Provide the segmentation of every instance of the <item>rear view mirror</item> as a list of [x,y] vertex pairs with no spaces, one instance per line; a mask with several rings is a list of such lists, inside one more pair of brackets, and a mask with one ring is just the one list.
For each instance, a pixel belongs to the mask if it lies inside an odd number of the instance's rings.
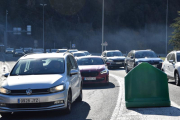
[[2,75],[7,78],[9,74],[10,73],[7,73],[5,74]]
[[173,63],[174,61],[173,60],[169,60],[169,63]]
[[78,70],[76,70],[72,69],[70,73],[70,77],[71,76],[78,74]]

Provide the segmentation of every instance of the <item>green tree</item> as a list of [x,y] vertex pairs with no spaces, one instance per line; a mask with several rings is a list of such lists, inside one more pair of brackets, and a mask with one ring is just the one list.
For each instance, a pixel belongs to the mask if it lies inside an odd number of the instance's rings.
[[[180,49],[180,17],[178,17],[174,20],[176,21],[169,26],[175,29],[174,30],[172,33],[173,35],[172,34],[171,38],[169,42],[174,48],[176,50]],[[178,15],[180,16],[180,11],[178,11]]]

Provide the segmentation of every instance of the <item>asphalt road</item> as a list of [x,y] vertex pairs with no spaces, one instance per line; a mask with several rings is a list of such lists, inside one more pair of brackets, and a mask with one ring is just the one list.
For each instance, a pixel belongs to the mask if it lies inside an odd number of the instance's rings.
[[[77,120],[75,119],[82,120],[86,119],[101,120],[109,120],[111,117],[115,108],[117,101],[120,87],[116,78],[110,77],[110,85],[108,86],[95,86],[93,85],[89,86],[85,86],[83,89],[83,93],[84,97],[83,98],[83,102],[79,103],[75,102],[72,107],[72,113],[68,115],[65,114],[61,111],[55,111],[37,112],[19,113],[15,113],[12,115],[7,118],[9,119],[18,120],[24,119],[28,120],[29,119],[34,119],[38,120],[42,119],[44,120],[49,119],[53,120],[60,119],[70,119]],[[169,80],[169,92],[171,101],[175,103],[180,106],[180,94],[179,96],[180,87],[179,87],[175,85],[173,80]],[[120,69],[116,69],[110,70],[110,74],[123,78],[127,75],[126,74],[123,68],[118,68]],[[18,58],[14,58],[10,55],[6,55],[5,58],[6,64],[8,64],[11,70]],[[2,117],[1,119],[8,119]],[[120,79],[118,80],[122,80],[124,79]]]

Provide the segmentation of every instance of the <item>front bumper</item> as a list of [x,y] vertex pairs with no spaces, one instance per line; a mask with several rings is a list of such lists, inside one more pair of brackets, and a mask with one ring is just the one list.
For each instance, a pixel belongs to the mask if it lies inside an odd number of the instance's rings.
[[[67,104],[66,105],[67,97],[67,90],[64,91],[55,93],[48,94],[34,95],[2,95],[1,93],[0,97],[0,105],[1,105],[1,103],[6,104],[6,106],[1,106],[0,107],[0,112],[17,112],[34,111],[41,111],[52,110],[61,109],[65,109]],[[27,99],[30,98],[39,98],[40,102],[41,103],[18,103],[18,99]],[[64,103],[58,104],[54,104],[55,101],[58,101],[63,99]]]
[[107,63],[107,66],[110,67],[124,67],[124,62],[114,62],[110,63]]
[[82,77],[83,84],[88,84],[101,83],[108,83],[109,81],[109,76],[106,72],[106,74],[103,74],[96,76],[96,80],[85,80],[85,77]]

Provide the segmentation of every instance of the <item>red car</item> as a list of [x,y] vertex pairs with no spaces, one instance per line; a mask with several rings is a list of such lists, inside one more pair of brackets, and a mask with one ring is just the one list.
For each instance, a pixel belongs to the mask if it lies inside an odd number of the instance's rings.
[[77,58],[77,62],[80,70],[83,82],[83,84],[89,84],[98,83],[102,83],[108,85],[109,83],[109,72],[102,58],[97,56],[85,56]]

